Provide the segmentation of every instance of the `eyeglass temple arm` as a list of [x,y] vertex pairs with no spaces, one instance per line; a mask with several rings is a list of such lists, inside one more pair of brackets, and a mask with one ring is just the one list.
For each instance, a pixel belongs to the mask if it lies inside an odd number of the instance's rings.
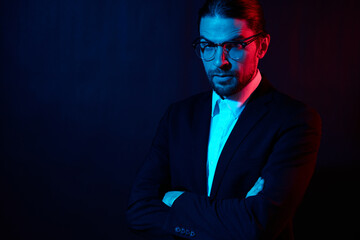
[[248,38],[246,38],[240,41],[240,43],[244,48],[248,45],[254,41],[260,36],[265,34],[267,33],[261,32]]

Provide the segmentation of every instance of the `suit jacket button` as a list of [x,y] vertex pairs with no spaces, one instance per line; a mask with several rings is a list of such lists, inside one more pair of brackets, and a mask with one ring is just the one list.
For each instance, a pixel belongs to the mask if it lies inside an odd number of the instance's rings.
[[186,234],[188,237],[190,234],[190,230],[186,229],[185,235]]
[[179,233],[181,231],[180,227],[176,227],[175,230],[175,232]]
[[185,232],[186,232],[184,228],[181,228],[181,234],[185,234]]
[[195,232],[191,231],[190,233],[190,237],[195,237]]

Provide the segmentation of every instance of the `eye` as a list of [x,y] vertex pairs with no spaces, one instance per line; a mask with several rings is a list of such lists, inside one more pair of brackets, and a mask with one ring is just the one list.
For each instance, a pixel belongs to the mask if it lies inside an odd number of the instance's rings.
[[215,44],[208,42],[200,42],[200,47],[203,49],[207,48],[211,48],[215,46]]
[[236,49],[242,49],[243,47],[241,43],[237,42],[229,42],[231,43],[227,43],[225,47],[226,47],[227,50]]

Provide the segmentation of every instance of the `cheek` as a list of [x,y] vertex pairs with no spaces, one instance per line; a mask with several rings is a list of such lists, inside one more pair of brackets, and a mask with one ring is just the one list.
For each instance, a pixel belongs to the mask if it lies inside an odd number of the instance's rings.
[[253,59],[256,53],[256,49],[252,48],[251,48],[247,49],[248,50],[242,52],[242,55],[240,60],[238,61],[244,64],[248,64],[249,62],[253,62]]
[[241,60],[241,61],[238,62],[241,67],[246,69],[253,68],[256,63],[257,58],[256,57],[256,49],[251,49],[251,51],[246,52]]
[[205,72],[207,72],[211,69],[211,65],[210,64],[212,63],[203,61],[203,65],[205,70]]

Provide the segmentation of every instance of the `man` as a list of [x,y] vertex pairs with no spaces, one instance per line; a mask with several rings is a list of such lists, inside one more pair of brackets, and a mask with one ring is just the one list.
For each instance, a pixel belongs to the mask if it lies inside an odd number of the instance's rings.
[[259,59],[263,58],[269,46],[270,36],[265,32],[263,13],[257,0],[208,0],[199,13],[199,24],[200,38],[195,41],[193,45],[203,62],[212,90],[171,105],[160,122],[157,133],[147,158],[139,172],[131,193],[127,215],[130,227],[145,236],[155,239],[247,239],[293,239],[292,219],[309,183],[314,170],[320,139],[321,120],[318,114],[307,106],[275,90],[261,74],[257,67]]

